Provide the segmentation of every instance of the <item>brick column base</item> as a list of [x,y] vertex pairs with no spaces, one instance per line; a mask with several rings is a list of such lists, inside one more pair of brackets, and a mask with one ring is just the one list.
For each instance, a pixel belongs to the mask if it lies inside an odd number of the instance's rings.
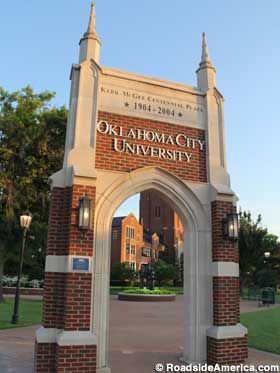
[[97,348],[96,345],[60,346],[55,343],[39,343],[35,342],[35,367],[34,372],[39,373],[86,373],[84,372],[96,373],[96,352]]
[[43,373],[54,373],[55,371],[56,344],[52,343],[37,343],[37,340],[35,343],[35,355],[34,372]]
[[68,331],[56,329],[49,329],[41,327],[36,333],[35,356],[35,360],[34,373],[86,373],[84,372],[96,373],[97,343],[96,336],[89,331]]
[[87,373],[96,373],[96,346],[90,345],[83,345],[85,346],[79,345],[81,346],[57,346],[56,361],[56,368],[55,372],[58,373]]
[[224,339],[218,339],[207,337],[207,360],[208,364],[233,365],[244,363],[248,357],[247,336],[244,337]]

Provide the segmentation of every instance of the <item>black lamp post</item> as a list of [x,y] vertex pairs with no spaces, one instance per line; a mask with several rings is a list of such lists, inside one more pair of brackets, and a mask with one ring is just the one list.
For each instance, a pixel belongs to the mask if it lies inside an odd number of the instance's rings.
[[11,323],[12,321],[13,325],[18,323],[19,311],[20,289],[20,282],[22,271],[24,255],[24,253],[26,238],[27,231],[31,223],[32,218],[31,214],[27,212],[27,213],[22,214],[20,217],[20,224],[23,232],[22,239],[22,244],[20,252],[20,257],[18,269],[18,275],[16,289],[14,305],[14,310]]
[[92,206],[90,198],[87,196],[83,196],[85,197],[80,198],[79,202],[78,211],[78,228],[85,231],[91,229],[92,211]]
[[239,238],[239,217],[237,213],[229,213],[223,221],[223,226],[224,236],[229,239],[232,240],[238,240]]

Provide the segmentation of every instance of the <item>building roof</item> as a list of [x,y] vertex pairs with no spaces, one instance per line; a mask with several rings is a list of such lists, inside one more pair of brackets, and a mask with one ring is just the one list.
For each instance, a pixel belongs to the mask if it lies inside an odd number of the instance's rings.
[[[153,234],[156,234],[154,233],[156,232],[152,233],[147,230],[144,230],[143,233],[143,238],[145,242],[152,244],[152,238]],[[164,242],[161,236],[162,235],[157,235],[159,239],[159,243],[160,245],[164,245]]]
[[122,220],[126,218],[126,216],[121,216],[123,217],[115,217],[113,218],[112,227],[120,227],[122,222]]

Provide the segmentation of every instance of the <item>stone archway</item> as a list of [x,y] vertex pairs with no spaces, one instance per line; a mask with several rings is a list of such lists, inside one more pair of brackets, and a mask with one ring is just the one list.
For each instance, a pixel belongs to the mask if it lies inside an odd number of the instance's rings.
[[191,189],[179,179],[170,173],[157,167],[146,167],[134,171],[119,178],[107,189],[98,191],[95,219],[95,250],[93,270],[93,333],[97,335],[98,344],[97,351],[97,367],[101,373],[109,371],[107,350],[108,340],[109,290],[110,272],[111,223],[115,211],[122,202],[132,195],[151,188],[161,192],[172,207],[179,215],[183,223],[185,235],[184,240],[185,254],[184,279],[184,291],[185,297],[184,304],[185,324],[184,359],[188,361],[206,361],[206,331],[212,324],[212,298],[211,275],[211,229],[207,216],[207,212]]
[[[91,372],[108,373],[107,357],[110,249],[110,234],[112,217],[118,206],[129,196],[150,188],[158,190],[168,201],[180,217],[185,229],[185,342],[184,359],[191,361],[206,361],[211,364],[230,364],[243,363],[247,356],[247,331],[239,322],[239,258],[238,243],[224,234],[223,225],[226,217],[236,212],[236,197],[231,188],[226,159],[224,124],[223,98],[216,85],[216,71],[210,59],[204,33],[202,45],[202,58],[197,71],[197,86],[193,87],[182,84],[103,67],[99,64],[100,42],[95,27],[95,12],[92,6],[88,29],[80,41],[80,63],[72,65],[71,76],[72,84],[63,168],[52,177],[52,188],[47,253],[45,271],[43,326],[36,333],[35,371],[44,373],[77,372]],[[95,218],[94,223],[90,220],[86,231],[77,222],[79,203],[86,195],[91,202],[91,212]],[[84,263],[82,268],[74,264],[80,261]]]

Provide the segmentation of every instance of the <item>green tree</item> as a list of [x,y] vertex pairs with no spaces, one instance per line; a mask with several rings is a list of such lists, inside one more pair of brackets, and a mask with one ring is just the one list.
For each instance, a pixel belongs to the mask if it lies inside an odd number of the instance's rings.
[[36,251],[40,247],[43,255],[46,247],[46,229],[48,217],[49,199],[49,190],[48,179],[51,174],[61,168],[63,156],[67,117],[66,107],[56,108],[49,105],[55,94],[48,91],[36,93],[28,86],[19,91],[10,93],[0,87],[0,302],[3,298],[1,283],[5,262],[9,259],[13,262],[17,257],[20,244],[21,234],[19,223],[19,216],[24,210],[28,210],[34,215],[29,235],[36,233],[35,241],[28,241],[28,250],[26,258],[30,257],[30,250]]
[[160,286],[165,282],[167,282],[170,280],[174,280],[176,276],[176,267],[171,264],[169,264],[164,261],[160,259],[155,263],[155,277],[159,287]]
[[111,280],[112,282],[117,281],[121,283],[131,283],[136,277],[136,273],[131,267],[130,263],[128,262],[123,262],[121,263],[116,263],[116,264],[112,266],[111,275]]
[[251,213],[246,211],[240,214],[240,238],[239,242],[240,260],[240,271],[241,287],[248,286],[262,286],[268,282],[263,280],[265,277],[272,280],[276,275],[266,272],[271,271],[271,267],[268,267],[265,261],[264,254],[268,250],[273,256],[279,249],[279,244],[277,236],[268,233],[266,228],[263,228],[261,224],[262,220],[261,215],[259,215],[256,221],[253,221]]

